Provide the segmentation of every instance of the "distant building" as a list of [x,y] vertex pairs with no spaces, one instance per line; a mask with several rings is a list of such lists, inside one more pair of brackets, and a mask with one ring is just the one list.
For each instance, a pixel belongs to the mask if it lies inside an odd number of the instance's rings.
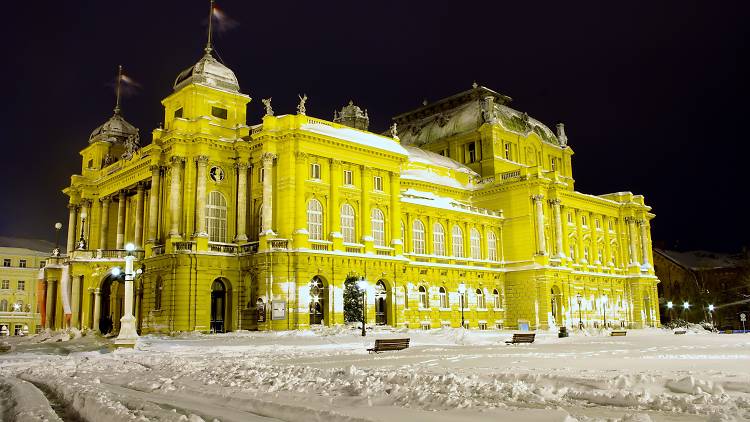
[[5,332],[4,326],[9,335],[18,335],[22,333],[36,333],[40,323],[40,316],[37,304],[37,281],[40,268],[44,267],[54,247],[52,243],[42,240],[38,240],[7,237],[0,237],[0,260],[3,264],[0,268],[0,331]]
[[[681,252],[654,248],[655,273],[661,282],[658,287],[662,322],[666,323],[673,319],[687,319],[691,322],[713,321],[718,328],[741,328],[739,314],[745,311],[750,320],[750,278],[747,254],[726,254],[704,251],[693,251]],[[710,314],[709,305],[714,305],[713,315]],[[673,302],[671,311],[668,306],[669,302]],[[688,302],[688,307],[683,306]]]

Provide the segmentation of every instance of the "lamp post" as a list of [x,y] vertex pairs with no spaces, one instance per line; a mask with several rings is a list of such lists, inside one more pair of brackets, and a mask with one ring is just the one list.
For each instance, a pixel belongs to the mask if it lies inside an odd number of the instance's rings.
[[135,249],[135,245],[128,243],[125,247],[127,254],[125,258],[125,273],[124,314],[121,319],[120,332],[114,344],[118,347],[134,347],[138,336],[135,324],[135,318],[133,314],[134,279],[135,275],[133,268],[133,262],[135,258],[132,253]]
[[608,302],[608,298],[606,294],[604,296],[603,294],[602,300],[603,310],[604,328],[607,328],[606,311],[606,307]]
[[461,324],[462,328],[465,328],[464,313],[464,296],[466,291],[466,287],[464,283],[463,282],[459,284],[458,289],[460,295],[461,317]]
[[674,305],[672,301],[668,301],[666,306],[667,306],[669,316],[670,320],[670,324],[673,320],[673,316],[672,314]]
[[710,318],[710,322],[713,330],[714,326],[713,313],[715,308],[713,304],[709,304],[708,307],[709,314]]
[[84,210],[81,214],[81,231],[80,238],[77,245],[77,249],[80,250],[85,250],[87,246],[86,241],[84,236],[85,232],[84,232],[87,215],[85,211]]
[[56,240],[55,247],[52,252],[52,256],[58,257],[60,256],[59,243],[60,232],[62,227],[63,227],[62,223],[58,222],[56,223],[55,223],[54,227],[56,231]]
[[362,331],[361,335],[366,336],[366,330],[365,326],[366,322],[366,296],[367,282],[363,275],[357,282],[358,287],[362,293]]
[[686,300],[683,304],[683,310],[685,318],[685,319],[686,326],[689,321],[688,318],[688,310],[690,306],[689,302],[687,301]]
[[579,314],[579,330],[582,330],[583,328],[582,317],[582,307],[581,309],[582,301],[582,297],[579,292],[576,296],[578,306]]

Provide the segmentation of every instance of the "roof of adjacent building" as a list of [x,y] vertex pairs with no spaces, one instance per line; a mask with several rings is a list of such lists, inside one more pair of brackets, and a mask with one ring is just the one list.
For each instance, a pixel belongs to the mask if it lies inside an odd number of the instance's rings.
[[31,239],[12,237],[0,236],[0,247],[12,248],[25,249],[46,254],[50,254],[55,246],[53,243],[46,240],[36,239]]
[[732,269],[738,268],[747,265],[747,259],[744,254],[730,254],[705,251],[702,250],[681,252],[654,248],[654,252],[658,253],[668,259],[685,268],[693,270]]

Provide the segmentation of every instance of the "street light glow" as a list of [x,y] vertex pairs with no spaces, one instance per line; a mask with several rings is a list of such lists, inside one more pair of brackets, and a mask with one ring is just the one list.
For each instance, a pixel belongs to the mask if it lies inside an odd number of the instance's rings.
[[55,223],[54,227],[56,228],[54,229],[60,230],[62,227],[62,223],[58,222],[56,223]]
[[459,293],[464,294],[466,291],[466,285],[464,283],[460,283],[458,287],[458,289]]
[[129,243],[125,245],[125,250],[129,252],[133,252],[135,249],[135,245],[133,243]]
[[714,310],[714,306],[713,304],[709,304],[708,306],[708,310],[711,312],[715,311]]
[[360,290],[366,290],[368,286],[367,280],[363,277],[357,281],[357,284]]
[[683,308],[686,309],[688,309],[690,305],[689,306],[689,302],[685,301],[683,304]]
[[113,267],[111,271],[112,276],[118,277],[121,273],[121,271],[119,267]]
[[674,305],[672,301],[668,301],[666,306],[667,306],[668,309],[672,309]]

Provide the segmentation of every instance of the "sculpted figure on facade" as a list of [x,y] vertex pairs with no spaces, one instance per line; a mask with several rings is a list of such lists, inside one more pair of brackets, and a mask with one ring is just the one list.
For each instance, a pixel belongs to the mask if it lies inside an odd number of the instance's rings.
[[274,114],[271,104],[272,97],[269,97],[271,98],[261,100],[265,107],[265,116],[273,116]]
[[298,96],[300,100],[299,105],[298,103],[297,110],[298,114],[305,115],[306,113],[306,109],[305,104],[308,98],[305,93],[301,96],[298,95]]

